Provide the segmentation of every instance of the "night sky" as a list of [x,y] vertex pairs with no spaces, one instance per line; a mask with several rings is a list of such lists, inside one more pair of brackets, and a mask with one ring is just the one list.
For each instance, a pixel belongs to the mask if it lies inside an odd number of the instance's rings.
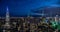
[[[59,6],[58,1],[59,0],[0,0],[0,16],[5,16],[6,10],[7,5],[8,6],[10,15],[12,18],[12,16],[16,17],[20,16],[24,16],[28,15],[29,11],[30,11],[32,10],[30,9],[35,9],[46,6],[55,6],[53,7]],[[32,12],[30,12],[30,13],[31,13]]]

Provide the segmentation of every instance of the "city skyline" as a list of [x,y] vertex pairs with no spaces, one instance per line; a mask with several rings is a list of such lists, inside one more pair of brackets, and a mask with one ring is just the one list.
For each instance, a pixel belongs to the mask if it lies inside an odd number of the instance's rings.
[[37,8],[41,9],[41,7],[47,7],[45,6],[50,7],[60,7],[60,5],[58,1],[60,0],[43,0],[45,1],[41,0],[25,0],[27,1],[23,0],[1,0],[0,5],[0,15],[1,17],[5,17],[6,12],[6,8],[8,5],[10,14],[11,17],[15,16],[14,17],[26,16],[31,13],[32,13],[31,10],[33,9],[37,9]]

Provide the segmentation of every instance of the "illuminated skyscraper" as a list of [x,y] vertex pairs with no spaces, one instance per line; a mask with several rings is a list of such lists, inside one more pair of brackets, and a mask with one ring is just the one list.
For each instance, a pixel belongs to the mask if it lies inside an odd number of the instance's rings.
[[9,11],[7,6],[6,17],[5,21],[8,22],[10,21],[9,16]]
[[10,20],[9,15],[9,11],[7,6],[6,15],[5,22],[6,20],[4,27],[4,28],[8,28],[6,29],[10,28],[10,24],[9,23]]
[[55,17],[55,21],[58,21],[59,19],[57,14]]

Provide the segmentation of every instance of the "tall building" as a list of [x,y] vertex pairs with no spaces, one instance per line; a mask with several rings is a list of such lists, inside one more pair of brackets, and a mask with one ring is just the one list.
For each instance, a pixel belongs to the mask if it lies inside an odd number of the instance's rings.
[[59,19],[58,15],[55,16],[55,21],[58,21]]
[[10,21],[9,17],[9,13],[8,6],[6,12],[6,17],[5,21],[8,22]]
[[7,6],[6,14],[5,21],[6,21],[4,27],[5,28],[10,28],[10,24],[9,20],[10,22],[9,15],[9,11]]

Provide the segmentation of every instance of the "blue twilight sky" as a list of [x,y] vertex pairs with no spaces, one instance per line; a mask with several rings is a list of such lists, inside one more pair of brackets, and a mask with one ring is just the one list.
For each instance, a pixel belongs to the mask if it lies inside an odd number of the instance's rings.
[[[45,6],[56,6],[54,7],[58,6],[57,2],[58,4],[58,0],[0,0],[0,16],[5,16],[6,8],[8,6],[10,12],[10,16],[24,16],[28,15],[29,11],[30,11],[32,10],[30,9],[35,9]],[[31,13],[32,12],[30,12],[30,13]]]

